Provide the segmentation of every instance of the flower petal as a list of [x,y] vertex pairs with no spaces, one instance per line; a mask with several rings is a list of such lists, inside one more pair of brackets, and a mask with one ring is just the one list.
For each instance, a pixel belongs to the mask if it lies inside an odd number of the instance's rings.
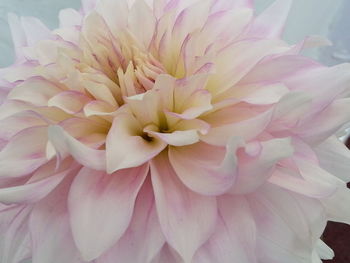
[[252,8],[253,6],[253,1],[251,0],[237,0],[233,1],[229,0],[215,0],[212,8],[212,12],[215,12],[223,10],[245,8]]
[[[149,6],[142,0],[136,0],[131,8],[130,13],[128,19],[128,26],[133,34],[139,39],[141,43],[143,43],[145,48],[148,48],[153,37],[154,31],[155,33],[156,20]],[[141,28],[139,22],[143,20],[143,25]]]
[[103,83],[99,83],[94,81],[88,80],[87,79],[83,81],[84,88],[90,93],[94,96],[95,99],[99,100],[104,101],[115,107],[119,106],[112,92],[108,86]]
[[330,173],[335,175],[339,178],[346,182],[350,182],[350,153],[348,149],[336,136],[332,136],[322,143],[320,144],[314,149],[317,155],[321,165],[321,167]]
[[106,142],[107,168],[107,172],[111,173],[117,170],[138,166],[150,160],[166,147],[166,143],[156,138],[152,139],[148,141],[142,138],[143,132],[140,125],[132,114],[122,113],[115,117],[111,128],[108,134]]
[[27,44],[28,46],[32,46],[38,42],[38,41],[43,40],[52,39],[53,37],[50,30],[37,18],[33,17],[21,17],[21,23],[27,40]]
[[99,170],[105,170],[106,166],[106,155],[105,150],[96,150],[87,146],[74,138],[66,132],[64,131],[62,127],[57,125],[53,126],[50,126],[48,130],[49,140],[55,148],[57,156],[59,161],[66,157],[69,154],[73,156],[76,161],[83,165],[92,169]]
[[280,37],[282,33],[292,4],[292,0],[277,0],[259,15],[254,21],[252,26],[249,31],[248,36],[267,38],[275,38]]
[[197,131],[195,130],[176,131],[169,133],[163,133],[157,132],[150,130],[146,128],[143,130],[146,132],[151,136],[157,137],[166,143],[170,145],[177,146],[182,146],[194,144],[199,141],[199,136]]
[[159,218],[162,229],[167,241],[182,257],[184,262],[188,263],[192,262],[192,258],[197,250],[210,236],[214,229],[217,217],[216,199],[212,197],[205,197],[197,194],[188,189],[178,180],[175,172],[172,168],[166,155],[163,152],[151,161],[151,170],[152,182],[155,193],[156,204]]
[[45,153],[46,149],[47,137],[47,127],[43,126],[37,126],[23,130],[15,135],[2,150],[0,153],[0,177],[15,177],[27,175],[29,174],[48,161]]
[[79,12],[72,8],[68,8],[60,11],[59,14],[60,27],[69,27],[80,26],[82,22],[82,16]]
[[[316,247],[317,254],[318,254],[320,258],[327,260],[331,260],[335,257],[334,252],[330,247],[328,247],[326,243],[324,243],[320,238],[317,242]],[[320,262],[322,263],[322,261]]]
[[131,221],[129,227],[121,238],[114,247],[113,247],[97,260],[98,263],[123,263],[127,262],[138,263],[150,263],[153,258],[159,253],[165,242],[165,239],[161,230],[157,216],[157,211],[156,213],[154,196],[151,183],[149,178],[143,185],[138,195],[136,202],[132,220]]
[[185,109],[180,113],[169,113],[182,119],[194,119],[213,108],[211,104],[211,94],[206,90],[198,90],[194,92],[193,92],[189,98],[183,101],[183,106]]
[[350,98],[345,98],[336,100],[316,115],[311,118],[308,118],[298,125],[295,131],[302,139],[310,144],[316,144],[321,142],[328,138],[333,134],[340,128],[345,124],[350,121],[350,115],[347,110],[350,109]]
[[[215,58],[215,66],[216,74],[213,74],[209,80],[207,89],[210,91],[213,97],[221,93],[234,86],[264,58],[269,55],[280,53],[286,49],[286,45],[280,40],[275,40],[264,39],[260,40],[247,40],[237,41],[227,46],[219,52]],[[244,52],[244,50],[248,50],[251,52]],[[235,71],[235,75],[231,73]]]
[[218,221],[215,232],[208,241],[197,253],[194,262],[197,263],[210,263],[214,262],[227,263],[231,263],[233,258],[238,262],[245,263],[252,263],[257,262],[255,249],[256,243],[256,227],[249,207],[249,203],[242,197],[233,197],[228,195],[219,198],[219,210],[221,215]]
[[84,260],[92,260],[98,257],[117,242],[125,232],[130,222],[134,208],[135,200],[148,172],[148,164],[140,167],[119,171],[113,174],[108,174],[83,167],[76,177],[70,189],[68,203],[71,225],[74,239],[79,250]]
[[203,195],[219,195],[231,188],[236,178],[237,168],[236,150],[243,143],[237,138],[233,138],[225,150],[224,148],[212,146],[201,142],[192,146],[184,147],[169,147],[169,159],[178,177],[187,187],[196,192]]
[[292,155],[294,150],[291,144],[291,140],[288,138],[284,138],[282,139],[274,139],[258,143],[257,147],[259,147],[259,154],[256,156],[249,156],[248,152],[249,148],[254,143],[247,144],[245,148],[245,152],[239,155],[238,168],[238,175],[234,185],[230,192],[237,194],[245,194],[256,191],[257,188],[264,184],[271,175],[276,163],[280,160],[288,157]]
[[[204,0],[200,2],[197,1],[189,6],[182,10],[176,18],[176,20],[172,30],[172,36],[171,41],[172,41],[171,45],[179,45],[176,47],[180,48],[187,35],[203,27],[209,14],[211,2],[210,0]],[[193,19],[194,16],[197,19]],[[188,1],[189,3],[192,1]],[[183,1],[178,1],[181,2]]]
[[[152,123],[159,125],[160,120],[159,119],[159,113],[161,108],[160,103],[159,92],[151,90],[143,93],[128,97],[125,98],[128,104],[128,106],[132,112],[137,118],[142,126],[148,125]],[[161,91],[166,92],[166,88]]]
[[343,187],[339,187],[335,194],[330,197],[321,200],[322,204],[325,206],[328,218],[332,221],[341,222],[346,224],[350,224],[350,213],[348,203],[349,205],[350,199],[350,190],[344,185]]
[[241,137],[248,141],[254,138],[258,135],[264,131],[270,122],[272,117],[272,110],[268,110],[264,112],[245,120],[232,123],[224,125],[217,125],[215,128],[215,122],[219,122],[220,119],[213,120],[213,123],[209,122],[212,126],[212,127],[207,134],[202,136],[200,139],[207,143],[219,146],[225,146],[227,143],[229,137],[236,136]]
[[[103,17],[106,23],[109,27],[111,32],[113,32],[113,34],[118,34],[118,32],[121,32],[126,28],[128,20],[128,14],[129,14],[127,2],[126,0],[115,1],[113,0],[100,0],[102,1],[98,1],[96,8],[97,12]],[[115,15],[116,10],[118,10],[118,16]]]
[[114,113],[115,113],[115,107],[104,101],[97,100],[93,100],[84,106],[84,113],[86,117],[95,116],[99,116],[108,118],[110,116]]
[[52,175],[39,181],[22,185],[4,188],[0,190],[0,202],[5,203],[3,204],[23,203],[36,202],[51,192],[64,178],[69,171],[67,170],[57,173],[52,172]]
[[0,262],[12,263],[16,263],[21,262],[26,259],[30,258],[31,254],[31,243],[30,236],[28,230],[28,226],[27,221],[32,208],[31,206],[20,206],[22,205],[7,206],[0,204],[0,230],[1,234],[0,245]]
[[267,184],[261,189],[249,198],[249,203],[257,228],[257,241],[256,254],[258,257],[258,262],[271,263],[275,263],[280,262],[281,258],[287,263],[304,262],[310,262],[312,251],[315,243],[319,238],[326,225],[326,221],[320,205],[318,201],[288,192],[273,185]]
[[337,186],[328,182],[321,180],[315,180],[318,178],[314,178],[314,180],[306,180],[295,175],[292,171],[285,169],[277,168],[272,175],[268,180],[268,182],[281,187],[288,190],[311,197],[316,198],[323,198],[331,196],[337,190]]
[[274,109],[272,121],[269,126],[269,130],[272,131],[286,130],[290,130],[297,126],[301,119],[303,118],[310,108],[312,99],[308,93],[302,92],[290,92],[281,98],[281,99],[276,105]]
[[182,263],[183,261],[180,256],[176,253],[176,251],[167,244],[165,244],[160,252],[156,257],[151,263],[165,263],[163,262],[172,263]]
[[49,99],[57,94],[62,91],[62,90],[55,85],[47,81],[39,79],[29,79],[20,84],[13,89],[11,91],[8,96],[8,99],[18,100],[31,103],[37,106],[48,106]]
[[32,262],[39,263],[49,262],[54,263],[68,262],[73,263],[82,263],[80,256],[73,239],[71,229],[69,223],[69,215],[67,207],[67,197],[69,188],[71,184],[72,178],[76,173],[78,169],[70,170],[70,173],[60,185],[50,194],[35,205],[29,220],[29,226],[32,244]]
[[243,98],[242,101],[252,104],[257,104],[261,105],[277,103],[281,98],[289,92],[289,90],[285,85],[276,83],[278,84],[275,84],[263,86],[257,89],[250,94]]
[[293,74],[284,80],[284,83],[293,91],[300,91],[308,93],[312,98],[311,108],[307,112],[304,117],[306,119],[315,117],[322,110],[326,108],[329,104],[337,99],[345,97],[350,94],[350,87],[347,85],[350,81],[350,63],[345,63],[330,67],[317,66],[308,70],[299,71],[299,74]]
[[1,120],[0,121],[0,138],[4,140],[9,140],[19,132],[25,129],[36,126],[43,126],[48,124],[47,120],[46,120],[36,112],[28,110],[29,111],[21,111],[12,115]]
[[27,40],[22,26],[19,18],[16,14],[10,13],[8,15],[8,23],[11,31],[12,39],[15,49],[17,59],[21,59],[23,58],[23,54],[22,47],[26,46],[27,44]]
[[280,56],[275,56],[264,59],[257,64],[240,82],[241,85],[245,84],[264,83],[273,83],[280,82],[287,77],[296,76],[311,69],[322,68],[322,66],[318,63],[309,58],[297,55],[284,55]]
[[95,8],[96,4],[96,0],[83,0],[81,1],[82,5],[82,10],[84,14],[87,14],[88,13]]
[[347,205],[350,198],[350,191],[347,187],[345,182],[330,174],[318,166],[310,163],[301,158],[295,159],[295,160],[299,170],[302,176],[308,180],[316,182],[325,182],[334,185],[336,189],[332,194],[325,197],[321,199],[322,204],[326,207],[327,214],[332,220],[346,223],[350,225],[350,212]]
[[84,142],[85,138],[90,136],[94,134],[98,134],[105,135],[108,131],[109,127],[110,126],[102,121],[92,119],[84,118],[72,117],[74,118],[69,118],[59,122],[59,126],[61,127],[70,135],[81,142]]
[[84,94],[76,91],[66,91],[58,94],[52,97],[48,102],[48,106],[53,107],[57,107],[70,114],[75,114],[82,110],[82,109],[87,102],[91,100],[91,99]]
[[[253,16],[253,10],[249,8],[226,9],[225,8],[220,11],[215,13],[213,12],[216,8],[220,8],[218,4],[214,4],[212,8],[212,14],[209,16],[207,21],[201,32],[203,36],[204,41],[201,48],[205,48],[209,45],[215,42],[216,43],[223,47],[239,36],[249,24]],[[217,3],[224,2],[229,5],[236,3],[240,1],[214,1]]]

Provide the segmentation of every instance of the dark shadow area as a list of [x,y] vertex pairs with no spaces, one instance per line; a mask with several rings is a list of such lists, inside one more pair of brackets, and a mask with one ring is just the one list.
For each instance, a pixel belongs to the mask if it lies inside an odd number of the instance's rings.
[[345,224],[329,222],[323,236],[324,242],[333,249],[335,253],[335,258],[332,260],[328,260],[324,263],[350,263],[350,226]]
[[[335,254],[335,258],[332,260],[323,261],[326,263],[350,263],[350,226],[345,224],[329,222],[323,236],[323,240],[334,250]],[[350,150],[350,137],[346,144]],[[348,186],[350,189],[350,182]],[[349,206],[350,209],[350,203]]]

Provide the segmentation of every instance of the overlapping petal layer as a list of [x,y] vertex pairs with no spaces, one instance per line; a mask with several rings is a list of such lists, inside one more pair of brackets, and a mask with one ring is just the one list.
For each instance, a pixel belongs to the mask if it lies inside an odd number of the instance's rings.
[[3,237],[0,241],[0,261],[18,263],[30,257],[34,263],[60,262],[77,263],[87,262],[110,263],[233,263],[319,263],[321,258],[332,258],[332,251],[319,239],[328,220],[350,223],[350,209],[345,205],[350,198],[346,185],[350,178],[350,152],[332,135],[350,120],[350,64],[327,67],[298,54],[309,40],[290,46],[280,38],[291,2],[279,0],[256,17],[251,0],[83,0],[81,10],[66,9],[59,12],[60,28],[51,32],[36,18],[19,18],[11,13],[9,20],[17,55],[15,64],[0,71],[0,230]]

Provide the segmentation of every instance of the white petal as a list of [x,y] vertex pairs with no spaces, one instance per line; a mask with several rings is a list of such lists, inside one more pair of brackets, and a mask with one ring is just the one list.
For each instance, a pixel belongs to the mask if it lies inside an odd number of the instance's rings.
[[201,142],[189,147],[171,147],[169,150],[169,159],[179,179],[189,188],[194,191],[204,195],[217,195],[225,192],[232,187],[237,175],[237,161],[236,154],[237,148],[241,145],[241,141],[237,138],[234,138],[227,147],[226,149],[219,147],[211,146]]
[[13,263],[23,262],[22,260],[30,258],[31,254],[31,242],[27,224],[29,215],[32,209],[32,206],[7,206],[0,204],[0,230],[1,234],[0,245],[0,262]]
[[87,102],[91,100],[91,99],[84,94],[76,91],[66,91],[58,94],[52,97],[48,102],[48,106],[53,107],[57,107],[70,114],[75,114],[82,110],[84,106]]
[[[237,41],[227,46],[220,51],[215,58],[215,68],[216,74],[214,74],[209,78],[208,89],[214,97],[219,94],[227,90],[235,85],[262,60],[269,55],[277,54],[285,50],[286,46],[282,41],[276,40],[262,39],[264,40],[247,40]],[[251,52],[244,52],[244,50],[248,50]],[[236,74],[232,74],[233,71]]]
[[336,192],[331,196],[327,198],[321,200],[326,209],[327,214],[329,218],[329,220],[343,223],[350,224],[350,211],[349,207],[350,197],[350,190],[344,185],[343,187],[339,186]]
[[[141,43],[143,43],[145,48],[148,48],[151,41],[155,32],[156,20],[149,6],[142,0],[136,0],[131,9],[128,19],[128,26],[133,34],[139,39]],[[140,21],[142,21],[142,27],[140,27]]]
[[350,89],[348,85],[350,78],[350,63],[344,63],[331,67],[322,67],[320,66],[301,71],[297,74],[291,74],[283,81],[291,90],[296,91],[307,92],[312,99],[311,103],[312,107],[304,115],[304,119],[306,123],[316,116],[331,103],[337,99],[347,97],[350,93]]
[[346,182],[350,182],[350,152],[346,146],[335,136],[332,136],[325,141],[319,145],[314,149],[317,155],[320,162],[322,168]]
[[94,171],[87,168],[82,168],[72,184],[69,194],[68,203],[71,225],[74,239],[79,250],[84,260],[92,260],[97,258],[108,249],[112,247],[123,235],[129,224],[133,214],[135,200],[148,172],[148,164],[141,167],[119,171],[113,174],[107,174],[103,172]]
[[[208,134],[201,137],[201,140],[210,144],[221,146],[225,146],[229,138],[236,136],[244,138],[244,140],[248,141],[254,138],[258,135],[264,131],[270,122],[272,117],[272,110],[268,110],[255,116],[242,121],[235,122],[231,124],[221,125],[216,127],[214,126],[209,130]],[[209,124],[213,124],[210,121]]]
[[67,208],[67,197],[69,188],[71,184],[72,175],[74,176],[77,171],[76,168],[70,176],[66,178],[64,182],[49,195],[47,197],[36,204],[30,217],[29,224],[30,231],[32,242],[32,263],[60,263],[64,262],[77,263],[82,263],[80,256],[73,239],[69,222],[69,214]]
[[5,203],[3,204],[24,203],[35,202],[46,196],[48,194],[61,182],[69,171],[69,170],[61,172],[55,173],[54,171],[45,178],[36,182],[24,184],[25,185],[16,186],[5,188],[0,189],[0,202]]
[[151,263],[183,263],[183,261],[176,251],[167,244],[165,244],[160,252],[156,257]]
[[281,98],[289,92],[289,90],[285,85],[276,83],[278,84],[273,84],[260,87],[250,94],[242,99],[242,101],[244,101],[248,103],[261,105],[277,103]]
[[275,165],[279,160],[286,158],[292,155],[294,150],[292,146],[289,138],[285,138],[281,139],[274,139],[267,141],[262,142],[257,145],[259,153],[257,156],[249,156],[248,152],[250,144],[246,145],[245,150],[246,152],[240,155],[238,163],[238,175],[234,185],[230,192],[237,194],[244,194],[248,193],[253,192],[259,187],[264,184],[271,175]]
[[159,138],[160,139],[166,143],[170,145],[176,146],[180,146],[191,145],[199,141],[199,136],[197,131],[195,130],[176,131],[169,133],[165,133],[155,132],[150,130],[146,127],[143,131],[147,132],[150,136]]
[[43,126],[38,126],[36,127],[28,128],[16,134],[2,150],[0,153],[0,176],[9,177],[14,177],[21,176],[29,174],[35,170],[43,164],[47,162],[46,155],[47,131],[47,127]]
[[9,12],[8,17],[8,23],[11,31],[12,39],[15,48],[16,54],[17,59],[22,59],[23,57],[23,52],[22,47],[26,46],[27,45],[27,41],[23,28],[17,15]]
[[197,263],[210,263],[215,262],[226,263],[230,263],[234,260],[243,263],[252,263],[256,262],[256,253],[255,249],[256,245],[256,230],[255,223],[250,210],[248,202],[243,197],[236,197],[224,196],[219,198],[219,208],[221,216],[218,220],[216,230],[209,240],[197,253],[194,262]]
[[38,79],[29,79],[18,85],[10,92],[8,97],[9,99],[18,100],[31,103],[37,106],[48,106],[48,102],[50,98],[62,91],[59,87],[47,81]]
[[309,58],[303,56],[297,55],[291,55],[287,56],[281,55],[283,56],[276,56],[270,57],[259,62],[240,82],[240,84],[269,83],[273,83],[280,82],[281,80],[291,76],[297,76],[303,72],[307,72],[308,70],[318,68],[318,69],[323,67],[320,64],[313,60]]
[[97,263],[124,263],[128,262],[137,263],[150,263],[153,258],[158,254],[164,245],[165,239],[161,230],[158,219],[155,204],[154,196],[151,183],[149,178],[142,187],[138,195],[135,206],[133,217],[128,228],[120,240],[108,251],[98,259]]
[[[99,1],[96,7],[97,11],[104,19],[109,27],[111,32],[117,36],[118,36],[118,32],[121,32],[126,28],[127,24],[127,18],[129,13],[127,3],[127,1],[125,0],[116,1],[112,0],[103,0]],[[115,12],[119,12],[117,16]]]
[[0,138],[5,140],[9,140],[15,135],[19,132],[27,128],[33,127],[36,126],[43,126],[48,124],[47,120],[46,120],[36,112],[28,110],[29,111],[21,111],[12,115],[1,120],[0,121]]
[[311,262],[311,254],[314,247],[314,243],[319,239],[326,225],[326,221],[318,202],[309,198],[302,197],[268,184],[254,195],[249,198],[249,204],[253,213],[257,228],[257,244],[256,253],[258,257],[258,262],[269,263],[279,263],[282,257],[285,263],[306,262]]
[[127,168],[138,166],[148,161],[158,154],[166,147],[166,143],[156,138],[152,138],[150,142],[142,138],[143,132],[140,125],[133,115],[125,113],[121,113],[115,117],[111,128],[108,134],[106,142],[107,168],[107,172],[111,173],[117,170]]
[[336,185],[326,182],[322,180],[306,180],[303,178],[301,178],[297,175],[295,175],[290,171],[281,168],[277,168],[269,178],[268,181],[273,184],[294,192],[315,198],[324,198],[332,195],[336,191],[337,187]]
[[180,182],[170,164],[167,155],[163,153],[151,161],[151,170],[152,182],[155,193],[156,204],[159,218],[162,229],[167,241],[182,257],[185,263],[192,263],[192,259],[197,250],[210,236],[214,229],[217,217],[216,199],[212,197],[205,197],[197,194],[188,189]]
[[69,27],[80,26],[82,22],[82,16],[79,12],[74,9],[70,8],[68,8],[60,11],[59,15],[60,27]]
[[320,257],[320,258],[328,260],[332,260],[334,257],[334,253],[332,249],[325,243],[320,239],[317,241],[316,248],[317,253]]
[[320,110],[316,115],[303,121],[295,131],[300,137],[306,141],[311,144],[316,144],[321,142],[326,139],[332,135],[345,124],[350,121],[350,115],[348,111],[350,108],[350,98],[343,98],[345,99],[334,100],[329,106],[324,109]]
[[76,161],[83,165],[92,169],[99,170],[106,170],[106,155],[105,150],[97,150],[89,147],[74,138],[66,132],[64,131],[62,127],[56,125],[54,126],[50,126],[48,130],[49,139],[56,151],[57,155],[59,161],[64,158],[69,154],[73,156]]
[[310,108],[312,99],[310,95],[305,92],[290,92],[281,98],[281,100],[276,104],[273,115],[273,120],[269,128],[271,130],[283,130],[290,129],[294,128],[305,115]]
[[253,6],[253,1],[251,0],[237,0],[233,1],[229,0],[215,0],[214,3],[215,3],[213,7],[212,8],[212,12],[216,12],[218,11],[231,9],[240,8],[252,8]]
[[95,116],[99,116],[108,118],[110,116],[116,111],[115,107],[104,101],[96,100],[94,100],[84,106],[84,113],[86,117]]
[[277,0],[265,10],[255,19],[248,35],[248,36],[252,37],[275,38],[280,37],[282,33],[285,26],[288,15],[292,4],[292,0]]
[[84,0],[80,1],[82,2],[82,10],[84,13],[85,14],[89,13],[91,10],[95,8],[96,4],[96,0]]
[[52,39],[53,37],[50,30],[37,18],[33,17],[21,17],[21,23],[25,34],[27,39],[27,43],[29,47],[35,44],[40,40]]
[[183,102],[183,107],[182,105],[181,113],[172,113],[173,115],[178,117],[182,119],[194,119],[198,117],[204,113],[211,110],[213,107],[211,104],[211,94],[206,90],[197,90],[191,94],[189,98],[185,99],[186,98],[182,98]]

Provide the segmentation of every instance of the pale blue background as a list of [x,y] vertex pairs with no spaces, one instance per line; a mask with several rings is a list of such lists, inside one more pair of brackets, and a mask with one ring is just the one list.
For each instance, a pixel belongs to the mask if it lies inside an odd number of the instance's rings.
[[[291,43],[299,41],[308,35],[322,35],[330,38],[335,45],[331,48],[325,48],[311,52],[310,55],[321,60],[325,63],[330,65],[342,62],[350,62],[350,0],[294,0],[293,5],[288,22],[284,38]],[[56,28],[58,21],[57,16],[59,9],[70,7],[79,8],[80,4],[80,0],[0,0],[0,67],[11,64],[13,57],[12,42],[11,44],[10,34],[7,23],[7,12],[13,12],[23,16],[35,16],[40,18],[51,28]],[[256,0],[256,5],[259,12],[275,0]]]

